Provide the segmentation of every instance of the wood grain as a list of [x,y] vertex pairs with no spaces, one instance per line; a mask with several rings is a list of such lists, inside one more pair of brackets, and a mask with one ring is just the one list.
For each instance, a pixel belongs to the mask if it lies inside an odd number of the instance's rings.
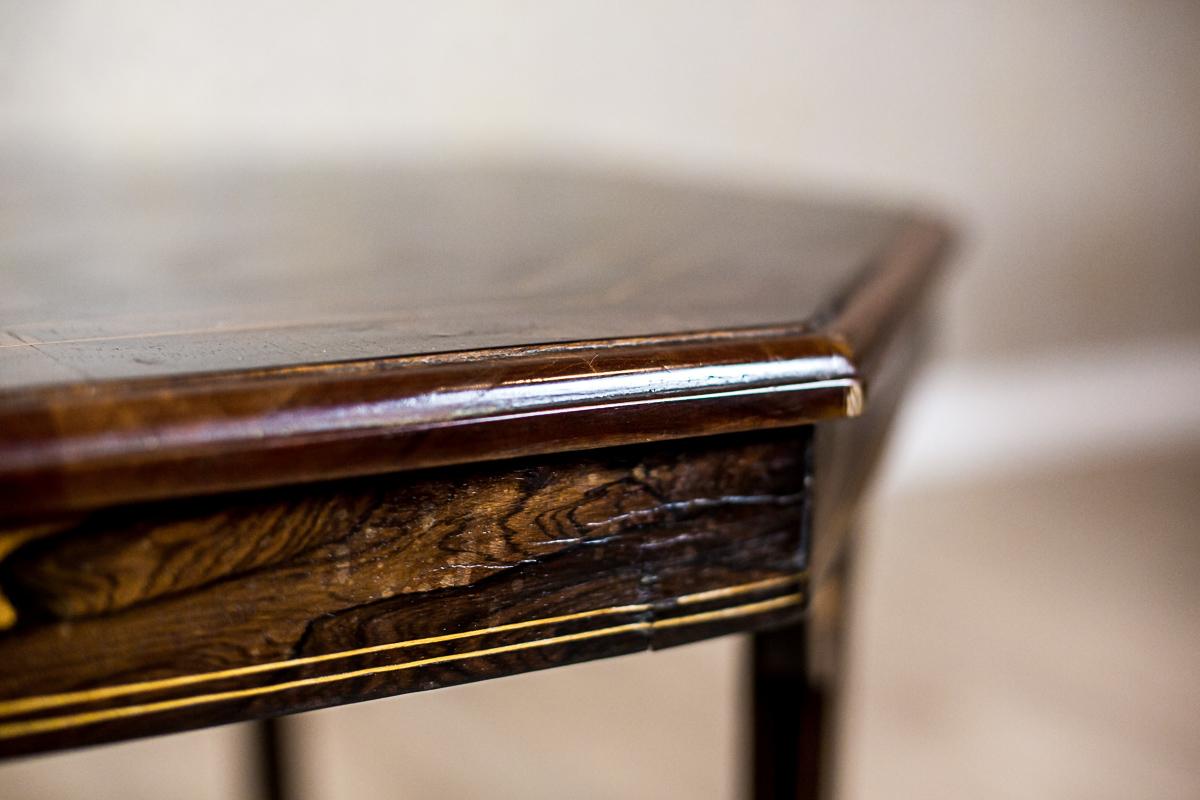
[[790,197],[579,175],[486,171],[480,173],[160,175],[90,175],[60,183],[32,178],[5,186],[3,209],[15,233],[0,252],[12,266],[0,307],[0,514],[12,518],[126,503],[520,456],[808,423],[858,414],[879,346],[924,287],[948,240],[941,226],[902,213],[817,203]]
[[392,357],[801,323],[818,318],[906,225],[905,215],[892,209],[817,201],[796,195],[557,170],[508,168],[453,169],[387,168],[173,170],[146,172],[97,168],[61,172],[32,168],[0,180],[0,245],[6,291],[0,295],[0,390],[145,377],[169,377]]
[[245,719],[430,688],[676,643],[796,618],[803,606],[810,503],[805,486],[810,431],[803,429],[518,461],[95,512],[63,530],[24,542],[0,567],[0,583],[14,604],[17,624],[0,637],[0,752],[12,754]]
[[432,364],[422,359],[303,370],[303,374],[238,374],[111,385],[85,385],[41,390],[0,409],[0,516],[82,510],[137,499],[155,499],[525,455],[796,424],[846,415],[859,403],[860,389],[847,362],[828,342],[774,337],[667,344],[656,342],[550,349],[516,354],[464,354]]
[[95,169],[68,176],[16,171],[0,183],[0,255],[6,267],[0,301],[0,755],[15,755],[262,717],[500,676],[801,620],[809,592],[836,560],[920,349],[928,287],[949,242],[943,226],[912,214],[701,186],[667,186],[625,178],[518,170],[118,173]]

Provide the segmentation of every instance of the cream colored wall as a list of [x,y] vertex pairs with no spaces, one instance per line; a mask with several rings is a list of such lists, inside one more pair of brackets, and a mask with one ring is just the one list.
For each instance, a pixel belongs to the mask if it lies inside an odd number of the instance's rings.
[[191,4],[69,0],[0,6],[0,145],[107,159],[549,158],[827,188],[842,193],[921,199],[963,220],[969,237],[949,308],[948,350],[956,354],[1011,352],[1115,338],[1200,334],[1200,5],[1193,2],[846,2],[488,2],[212,2]]

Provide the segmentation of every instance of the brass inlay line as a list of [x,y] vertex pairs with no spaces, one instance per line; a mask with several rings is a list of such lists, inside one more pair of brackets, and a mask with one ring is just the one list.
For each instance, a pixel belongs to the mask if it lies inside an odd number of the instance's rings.
[[772,578],[679,596],[673,601],[679,605],[691,605],[781,586],[788,585],[802,581],[806,576],[805,572],[790,575]]
[[668,619],[630,623],[455,654],[451,654],[309,678],[293,680],[271,685],[206,694],[88,712],[0,724],[0,739],[8,739],[200,705],[252,697],[454,661],[488,656],[628,633],[683,626],[762,613],[800,604],[804,597],[801,592],[771,599]]
[[[134,694],[157,691],[352,657],[484,635],[616,614],[648,612],[654,607],[651,603],[640,603],[597,609],[470,630],[323,654],[220,670],[83,690],[0,701],[0,718],[81,703],[93,702]],[[678,597],[673,602],[684,605],[744,594],[799,582],[806,574],[799,574],[771,578]]]

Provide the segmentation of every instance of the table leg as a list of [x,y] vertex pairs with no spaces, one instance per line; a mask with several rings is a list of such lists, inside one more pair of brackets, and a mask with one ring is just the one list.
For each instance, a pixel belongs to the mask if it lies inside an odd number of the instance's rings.
[[815,591],[805,620],[790,626],[754,634],[751,654],[752,696],[752,796],[757,800],[779,799],[827,800],[833,796],[833,771],[836,743],[836,711],[845,626],[845,594],[853,547],[847,545],[836,561],[831,573]]
[[823,749],[826,744],[822,728],[828,714],[826,694],[809,681],[806,623],[754,634],[752,648],[752,677],[753,797],[757,800],[793,799],[816,800],[825,777],[823,767]]
[[258,795],[265,800],[289,800],[294,794],[289,784],[286,721],[282,718],[266,718],[255,723],[255,734],[258,744]]

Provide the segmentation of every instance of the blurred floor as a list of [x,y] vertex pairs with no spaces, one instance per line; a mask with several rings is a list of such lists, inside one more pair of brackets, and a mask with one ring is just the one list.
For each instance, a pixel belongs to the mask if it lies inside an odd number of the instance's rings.
[[738,796],[740,639],[727,639],[646,655],[639,655],[314,714],[297,719],[304,800],[379,797],[430,798],[693,798]]
[[1001,798],[1200,798],[1200,634],[1200,448],[1169,453],[906,495],[878,504],[860,569],[843,756],[844,797]]
[[[843,753],[843,798],[1190,798],[1200,796],[1200,638],[1195,631],[1200,612],[1200,449],[1185,450],[882,498],[875,506],[860,562]],[[736,797],[740,763],[740,640],[728,640],[305,715],[291,720],[298,774],[306,800],[374,797],[452,798],[473,797]],[[237,780],[246,787],[244,728],[232,728],[0,766],[0,797],[11,798],[172,796],[186,798],[233,796]]]
[[131,800],[135,798],[178,798],[182,800],[211,800],[252,797],[248,790],[255,778],[244,754],[252,750],[253,741],[246,726],[232,726],[16,761],[0,765],[0,798],[7,800],[57,800],[61,798],[86,798],[90,800]]

